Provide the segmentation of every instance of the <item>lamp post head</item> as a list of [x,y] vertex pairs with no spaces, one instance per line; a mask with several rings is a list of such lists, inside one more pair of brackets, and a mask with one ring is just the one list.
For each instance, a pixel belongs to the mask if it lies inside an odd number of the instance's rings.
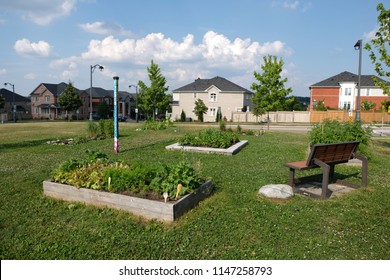
[[104,70],[104,67],[103,66],[99,65],[99,70],[102,71]]
[[358,40],[354,46],[355,50],[360,50],[361,46],[362,40]]

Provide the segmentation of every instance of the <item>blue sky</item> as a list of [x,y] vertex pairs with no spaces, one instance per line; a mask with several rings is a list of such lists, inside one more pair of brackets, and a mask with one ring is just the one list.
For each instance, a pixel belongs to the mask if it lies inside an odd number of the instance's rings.
[[[353,47],[359,38],[368,43],[378,27],[376,5],[383,2],[386,9],[390,8],[390,1],[360,0],[203,0],[131,0],[125,1],[103,0],[0,0],[0,81],[2,86],[6,81],[14,84],[17,93],[27,96],[41,83],[56,83],[72,81],[78,89],[90,88],[90,65],[101,64],[106,69],[93,72],[93,86],[113,89],[113,76],[120,76],[119,90],[129,90],[128,86],[141,80],[148,84],[147,68],[152,60],[159,65],[169,87],[169,92],[198,78],[223,77],[249,89],[254,80],[253,71],[261,71],[263,56],[274,55],[284,60],[283,76],[288,78],[288,86],[293,88],[293,96],[309,96],[308,86],[344,71],[358,73],[358,52]],[[367,52],[363,49],[362,74],[376,74]]]

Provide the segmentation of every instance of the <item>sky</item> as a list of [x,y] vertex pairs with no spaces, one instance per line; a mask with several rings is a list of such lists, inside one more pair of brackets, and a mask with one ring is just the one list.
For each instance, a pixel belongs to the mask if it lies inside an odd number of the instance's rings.
[[[168,93],[199,78],[206,79],[220,76],[250,90],[251,84],[255,82],[254,71],[260,72],[264,56],[273,55],[284,61],[282,77],[289,79],[285,87],[291,87],[295,96],[310,96],[309,86],[344,71],[358,74],[359,52],[353,47],[360,38],[365,43],[372,39],[379,26],[376,5],[383,2],[386,10],[390,8],[389,0],[207,0],[5,0],[0,0],[0,82],[14,84],[16,93],[27,96],[41,83],[72,82],[76,88],[83,90],[90,87],[91,66],[102,65],[104,70],[95,69],[92,74],[94,87],[113,89],[113,76],[119,76],[119,90],[135,92],[134,86],[141,80],[150,85],[147,70],[153,60],[160,68],[169,88]],[[362,50],[362,74],[376,74],[367,51]]]

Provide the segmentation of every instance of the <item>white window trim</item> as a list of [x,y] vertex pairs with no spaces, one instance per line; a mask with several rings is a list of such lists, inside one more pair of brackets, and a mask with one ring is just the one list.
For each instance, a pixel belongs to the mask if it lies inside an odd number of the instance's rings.
[[[210,102],[217,102],[217,93],[210,93],[210,94],[209,98]],[[212,96],[215,96],[215,98],[212,98]]]
[[210,107],[209,110],[209,116],[213,116],[212,117],[216,116],[217,108],[213,107]]

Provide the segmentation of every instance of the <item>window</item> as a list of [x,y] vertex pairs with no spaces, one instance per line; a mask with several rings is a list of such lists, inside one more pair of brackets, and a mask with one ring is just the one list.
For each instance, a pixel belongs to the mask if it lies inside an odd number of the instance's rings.
[[38,114],[39,114],[39,107],[35,107],[35,113]]
[[46,95],[45,98],[45,102],[50,102],[50,96]]
[[210,101],[212,102],[216,102],[217,98],[217,94],[215,93],[211,93],[210,96]]
[[209,108],[209,115],[212,116],[216,116],[216,108]]
[[193,93],[193,97],[194,99],[197,98],[197,93]]
[[39,101],[39,97],[37,95],[35,98],[36,103],[37,102]]
[[351,96],[352,89],[350,88],[345,88],[345,92],[344,90],[345,94],[345,96]]
[[351,102],[349,101],[345,102],[344,103],[343,108],[344,110],[348,110],[348,112],[351,108]]

